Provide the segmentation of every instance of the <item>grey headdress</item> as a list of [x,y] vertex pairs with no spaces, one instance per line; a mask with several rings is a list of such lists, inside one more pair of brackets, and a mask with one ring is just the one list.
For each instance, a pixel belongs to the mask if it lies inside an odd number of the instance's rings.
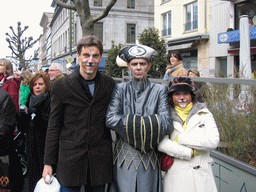
[[132,45],[124,48],[119,52],[119,57],[125,61],[128,62],[132,59],[137,58],[142,58],[146,59],[150,62],[151,62],[153,57],[159,54],[152,48],[144,45]]

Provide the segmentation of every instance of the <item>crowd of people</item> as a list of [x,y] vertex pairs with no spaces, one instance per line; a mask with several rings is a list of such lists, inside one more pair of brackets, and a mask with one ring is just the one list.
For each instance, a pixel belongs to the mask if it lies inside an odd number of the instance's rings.
[[[173,52],[169,55],[166,73],[167,81],[169,75],[175,76],[167,85],[150,82],[146,75],[152,66],[152,58],[158,54],[153,48],[143,45],[131,45],[120,50],[119,56],[127,65],[132,77],[131,81],[116,84],[112,78],[97,70],[103,54],[103,46],[101,40],[92,35],[83,37],[77,44],[77,57],[80,65],[72,65],[68,70],[68,75],[63,75],[60,63],[54,63],[45,71],[38,71],[34,73],[26,70],[14,75],[10,61],[0,58],[0,143],[6,144],[0,146],[0,162],[4,162],[2,157],[10,156],[10,168],[12,165],[11,160],[15,158],[17,165],[17,157],[13,158],[14,151],[10,144],[15,130],[26,133],[26,149],[28,168],[27,176],[28,180],[28,191],[33,192],[37,182],[43,177],[47,185],[52,183],[46,178],[55,175],[60,185],[60,192],[79,192],[83,186],[83,191],[103,192],[107,190],[113,192],[162,192],[205,191],[213,192],[217,191],[211,167],[212,161],[209,152],[217,147],[219,142],[219,133],[213,116],[202,99],[199,85],[195,84],[189,77],[200,76],[198,70],[192,69],[187,72],[183,65],[181,56],[179,52]],[[162,171],[160,154],[165,154],[171,157],[173,164],[168,170]],[[12,182],[16,182],[17,191],[22,191],[23,180],[21,175],[10,176]],[[115,133],[116,137],[111,136],[111,130]]]

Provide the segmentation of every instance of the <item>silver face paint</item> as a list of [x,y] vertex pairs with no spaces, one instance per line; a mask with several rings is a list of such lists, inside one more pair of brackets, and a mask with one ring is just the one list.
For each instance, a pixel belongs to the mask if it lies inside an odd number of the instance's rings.
[[87,69],[87,74],[92,74],[93,73],[93,69]]
[[[93,70],[97,70],[97,66],[99,65],[99,62],[87,62],[87,59],[84,59],[82,64],[83,64],[86,69],[86,73],[89,74],[91,74],[95,71]],[[92,68],[87,68],[89,67],[94,67]]]
[[84,65],[92,67],[100,65],[99,64],[99,62],[93,62],[95,63],[89,62],[87,62],[85,58],[83,61],[83,63]]
[[187,101],[188,103],[189,99],[180,99],[176,100],[177,104],[178,102],[181,108],[184,108],[188,105]]

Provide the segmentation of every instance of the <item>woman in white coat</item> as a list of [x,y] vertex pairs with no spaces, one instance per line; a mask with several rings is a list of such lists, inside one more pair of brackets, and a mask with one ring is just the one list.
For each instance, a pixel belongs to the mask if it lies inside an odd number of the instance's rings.
[[175,77],[169,87],[169,98],[173,120],[174,130],[170,135],[165,137],[158,146],[158,150],[173,157],[174,163],[165,174],[164,179],[164,192],[217,192],[217,190],[211,166],[213,161],[210,157],[210,151],[215,149],[218,145],[219,141],[219,133],[213,116],[204,103],[195,102],[194,85],[190,78],[186,77]]

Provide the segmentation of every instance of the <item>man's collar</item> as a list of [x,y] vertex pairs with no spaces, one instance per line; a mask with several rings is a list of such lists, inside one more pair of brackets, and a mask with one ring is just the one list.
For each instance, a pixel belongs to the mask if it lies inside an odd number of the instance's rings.
[[98,70],[94,78],[89,80],[85,79],[81,74],[80,71],[80,67],[79,67],[77,68],[76,68],[74,72],[76,77],[82,80],[89,81],[94,81],[98,78],[99,74],[99,72]]
[[54,79],[52,80],[50,80],[50,82],[54,82],[64,77],[64,75],[62,74],[58,76]]

